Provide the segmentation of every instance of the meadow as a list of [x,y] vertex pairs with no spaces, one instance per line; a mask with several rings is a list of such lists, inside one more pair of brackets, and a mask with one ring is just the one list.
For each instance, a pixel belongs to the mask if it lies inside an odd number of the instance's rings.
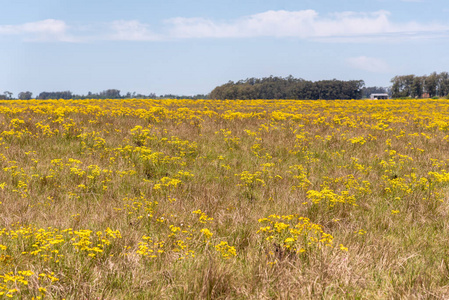
[[127,99],[123,100],[60,100],[0,101],[0,298],[47,299],[420,299],[449,299],[449,100],[352,100],[319,101],[255,100],[248,101]]

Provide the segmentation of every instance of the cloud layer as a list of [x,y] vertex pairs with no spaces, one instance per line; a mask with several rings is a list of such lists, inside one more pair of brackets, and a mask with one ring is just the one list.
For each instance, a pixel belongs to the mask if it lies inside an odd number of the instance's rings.
[[360,42],[383,39],[410,39],[448,36],[449,25],[415,22],[399,23],[391,22],[389,11],[365,12],[339,12],[322,16],[313,10],[290,11],[280,10],[278,11],[268,11],[243,17],[233,20],[216,20],[201,18],[174,18],[165,20],[159,27],[157,31],[151,29],[151,25],[135,20],[119,20],[106,24],[96,25],[90,25],[92,32],[89,36],[84,36],[85,32],[69,26],[64,21],[52,19],[18,25],[0,25],[0,36],[9,35],[23,36],[24,39],[42,41],[61,41],[72,42],[92,40],[152,41],[180,39],[271,37],[281,38],[285,37],[326,41],[356,41]]
[[53,19],[47,19],[42,21],[32,22],[26,23],[18,25],[0,25],[0,36],[5,35],[17,35],[22,36],[24,40],[37,41],[56,41],[71,42],[76,40],[67,34],[68,27],[64,21]]
[[115,21],[110,24],[110,29],[114,32],[108,36],[107,39],[115,40],[130,41],[153,41],[161,39],[157,35],[151,32],[149,25],[143,24],[135,20],[131,21],[127,21],[122,20],[118,21]]
[[269,36],[270,37],[294,37],[304,39],[314,39],[318,40],[335,39],[353,40],[357,38],[368,39],[385,39],[390,37],[397,38],[409,38],[426,37],[433,34],[448,34],[449,25],[429,24],[423,24],[415,22],[401,23],[393,23],[390,19],[390,14],[387,10],[368,13],[348,12],[334,13],[322,18],[315,10],[289,11],[279,11],[270,11],[252,15],[231,21],[217,22],[212,20],[197,18],[176,18],[165,21],[169,26],[169,32],[168,36],[178,38],[236,38]]

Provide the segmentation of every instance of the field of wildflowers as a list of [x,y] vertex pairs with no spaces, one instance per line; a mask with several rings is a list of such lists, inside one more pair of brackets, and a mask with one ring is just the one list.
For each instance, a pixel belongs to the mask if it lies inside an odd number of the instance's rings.
[[0,101],[0,298],[47,299],[257,299],[378,298],[383,299],[444,298],[449,296],[449,100],[313,101],[260,100],[244,101],[186,100],[128,100]]

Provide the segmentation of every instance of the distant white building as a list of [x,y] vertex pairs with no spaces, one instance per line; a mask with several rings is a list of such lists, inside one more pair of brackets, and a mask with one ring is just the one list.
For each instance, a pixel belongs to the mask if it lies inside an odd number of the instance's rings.
[[388,99],[389,97],[390,96],[386,93],[374,93],[370,95],[370,99],[373,100],[375,100]]

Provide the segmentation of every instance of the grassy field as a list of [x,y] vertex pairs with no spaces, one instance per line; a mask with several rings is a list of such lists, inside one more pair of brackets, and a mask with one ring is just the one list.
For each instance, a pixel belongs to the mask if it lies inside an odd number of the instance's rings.
[[315,101],[285,101],[129,100],[0,101],[0,298],[47,299],[431,299],[449,298],[449,100]]

